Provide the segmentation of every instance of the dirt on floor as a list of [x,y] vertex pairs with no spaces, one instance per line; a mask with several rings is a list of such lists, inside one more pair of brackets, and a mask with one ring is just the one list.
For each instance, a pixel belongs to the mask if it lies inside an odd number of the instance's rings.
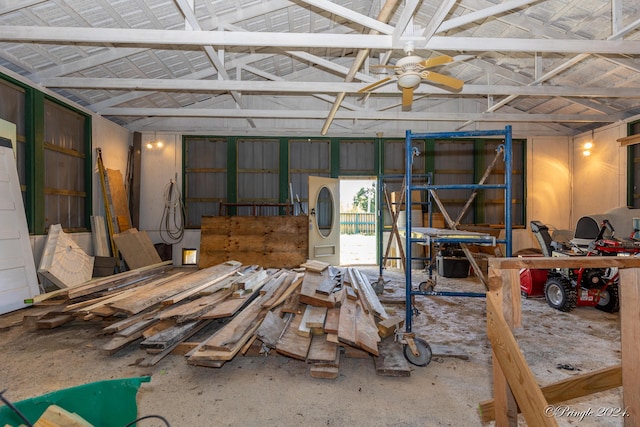
[[[340,376],[333,380],[311,378],[306,362],[275,354],[258,357],[238,356],[220,368],[189,366],[182,355],[170,355],[151,368],[137,366],[147,353],[133,344],[111,356],[101,355],[100,348],[109,338],[98,335],[101,323],[75,322],[50,330],[33,330],[21,325],[7,327],[27,309],[0,317],[0,347],[0,388],[8,400],[17,401],[61,389],[100,380],[151,375],[151,382],[142,384],[137,396],[139,415],[162,415],[173,426],[454,426],[479,426],[478,403],[492,397],[491,350],[486,331],[486,303],[484,298],[458,297],[417,297],[415,303],[414,331],[432,345],[448,346],[468,356],[467,360],[454,357],[435,356],[427,367],[413,367],[410,377],[388,377],[377,374],[373,358],[340,358]],[[582,306],[566,314],[553,309],[540,299],[522,299],[523,326],[514,333],[538,382],[542,385],[620,363],[620,316]],[[622,389],[618,388],[565,403],[567,409],[555,413],[560,426],[623,426],[623,418],[612,416],[597,416],[599,408],[622,408]],[[405,287],[402,270],[385,269],[381,278],[377,267],[361,267],[372,282],[383,279],[385,290],[380,299],[402,301]],[[449,279],[435,276],[438,291],[484,292],[484,286],[475,278]],[[404,316],[403,304],[386,304],[388,311]],[[429,277],[425,272],[414,270],[414,286]],[[165,426],[159,419],[140,421],[139,426]],[[521,416],[518,424],[526,425]]]

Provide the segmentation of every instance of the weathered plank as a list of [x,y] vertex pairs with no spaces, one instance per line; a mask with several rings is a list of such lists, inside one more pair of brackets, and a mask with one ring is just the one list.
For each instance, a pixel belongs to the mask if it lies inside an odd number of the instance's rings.
[[623,388],[624,392],[623,397],[624,407],[628,409],[629,415],[625,420],[625,426],[635,426],[640,425],[640,388],[636,385],[640,384],[640,357],[638,351],[638,342],[640,342],[640,322],[638,322],[638,313],[640,313],[640,268],[620,270],[620,287],[621,348],[622,370]]
[[327,312],[327,308],[325,307],[308,306],[307,310],[309,313],[306,319],[306,326],[310,328],[323,328],[324,326],[326,316]]
[[379,318],[383,320],[389,318],[389,316],[384,307],[380,302],[367,277],[358,270],[356,269],[349,269],[354,280],[352,284],[357,290],[360,298],[369,310],[365,310],[368,312],[371,311]]
[[378,356],[373,358],[377,374],[382,376],[403,377],[409,377],[411,372],[411,368],[403,353],[402,344],[396,341],[392,338],[386,338],[381,341],[378,346],[379,352]]
[[[622,386],[622,370],[621,365],[617,365],[586,373],[559,381],[542,387],[542,391],[548,403],[552,405],[564,402],[614,388]],[[479,403],[478,411],[483,422],[489,422],[495,420],[495,401],[492,399]]]
[[558,426],[555,419],[547,417],[544,410],[547,405],[546,400],[518,346],[499,308],[500,303],[495,301],[496,297],[493,293],[487,292],[487,312],[488,334],[495,355],[509,384],[526,420],[530,425],[543,426]]
[[74,320],[74,316],[67,314],[61,314],[51,317],[47,318],[43,318],[36,321],[36,327],[39,329],[52,329],[62,325],[70,322]]
[[301,323],[302,316],[296,314],[285,330],[282,336],[278,341],[276,345],[276,351],[281,354],[300,360],[306,360],[306,359],[311,342],[311,337],[304,337],[297,334],[297,330]]
[[[72,299],[84,296],[110,288],[123,287],[129,284],[137,284],[142,278],[151,277],[163,273],[173,268],[172,261],[166,261],[151,265],[102,278],[93,279],[82,285],[64,291],[68,298]],[[58,293],[55,292],[48,294],[54,296]],[[40,296],[42,301],[47,294]]]
[[157,318],[162,319],[174,318],[178,324],[186,321],[193,320],[200,317],[206,313],[212,310],[218,305],[230,297],[231,293],[230,289],[222,290],[215,293],[208,295],[180,304],[175,305],[165,309],[158,313]]
[[[204,348],[209,350],[232,351],[238,344],[243,336],[244,338],[250,330],[251,335],[255,332],[266,315],[267,311],[261,307],[261,298],[259,295],[221,329],[204,343]],[[238,345],[242,346],[243,342]]]
[[316,273],[320,273],[326,269],[331,265],[328,263],[316,260],[307,260],[307,261],[301,264],[300,263],[300,267],[304,268],[308,271],[310,271]]
[[324,327],[324,332],[330,334],[337,334],[338,332],[340,313],[340,308],[331,308],[326,310],[327,312]]
[[72,413],[54,404],[50,404],[46,409],[39,419],[34,423],[34,427],[94,427],[94,426],[76,413]]
[[387,319],[382,320],[377,323],[378,332],[381,337],[384,338],[394,335],[396,329],[400,329],[403,327],[405,319],[404,317],[397,316],[395,317],[391,317]]
[[121,349],[134,342],[142,338],[142,331],[140,330],[134,334],[127,336],[115,336],[108,342],[102,347],[101,352],[106,355],[110,355],[114,354]]
[[228,298],[220,302],[213,307],[208,310],[200,315],[200,318],[207,319],[214,319],[230,317],[242,309],[250,300],[250,294],[241,298]]
[[357,318],[357,302],[346,299],[340,308],[339,324],[338,329],[338,337],[340,341],[350,345],[357,346],[356,322]]
[[328,278],[328,274],[326,270],[319,274],[310,272],[306,272],[303,280],[300,295],[300,302],[310,305],[317,306],[321,306],[330,308],[335,307],[335,299],[333,295],[325,295],[316,293],[316,289],[322,284],[324,280]]
[[339,348],[337,344],[326,340],[326,335],[314,335],[312,338],[308,353],[306,359],[307,363],[329,363],[334,361],[339,350]]
[[237,263],[222,264],[204,269],[182,276],[178,279],[169,281],[153,287],[147,286],[139,288],[126,299],[120,300],[111,305],[115,309],[126,312],[131,314],[135,314],[145,309],[161,302],[175,295],[190,289],[202,286],[207,283],[215,281],[217,277],[230,275],[239,268]]
[[287,320],[284,319],[275,314],[273,311],[269,311],[266,315],[260,326],[258,328],[256,332],[257,337],[269,348],[275,348],[278,340],[281,336],[291,315],[292,314],[286,314]]
[[380,339],[373,315],[364,311],[361,300],[356,302],[357,309],[356,312],[356,345],[374,355],[378,355],[378,343]]
[[264,298],[263,307],[268,308],[274,308],[286,302],[292,295],[296,295],[297,301],[299,301],[299,288],[303,279],[303,275],[299,273],[290,272],[282,284],[272,293],[267,293]]

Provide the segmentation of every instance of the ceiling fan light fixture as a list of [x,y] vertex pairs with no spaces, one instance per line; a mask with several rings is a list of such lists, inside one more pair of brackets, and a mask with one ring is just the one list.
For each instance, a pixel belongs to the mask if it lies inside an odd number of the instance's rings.
[[412,72],[408,72],[398,77],[398,85],[403,88],[413,88],[419,85],[422,78],[420,74]]

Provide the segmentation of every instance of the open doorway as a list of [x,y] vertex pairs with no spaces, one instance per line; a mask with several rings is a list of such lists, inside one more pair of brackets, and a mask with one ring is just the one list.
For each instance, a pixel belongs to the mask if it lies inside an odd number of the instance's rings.
[[347,178],[340,178],[340,265],[377,265],[377,244],[376,233],[377,229],[376,212],[376,179],[372,177],[351,177]]

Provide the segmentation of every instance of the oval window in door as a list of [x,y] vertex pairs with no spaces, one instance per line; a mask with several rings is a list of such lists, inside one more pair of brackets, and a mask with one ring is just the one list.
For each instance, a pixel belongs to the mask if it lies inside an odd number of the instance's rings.
[[327,237],[330,235],[334,220],[333,216],[334,206],[333,196],[330,190],[326,187],[322,187],[318,194],[316,205],[316,215],[315,215],[318,231],[323,237]]

